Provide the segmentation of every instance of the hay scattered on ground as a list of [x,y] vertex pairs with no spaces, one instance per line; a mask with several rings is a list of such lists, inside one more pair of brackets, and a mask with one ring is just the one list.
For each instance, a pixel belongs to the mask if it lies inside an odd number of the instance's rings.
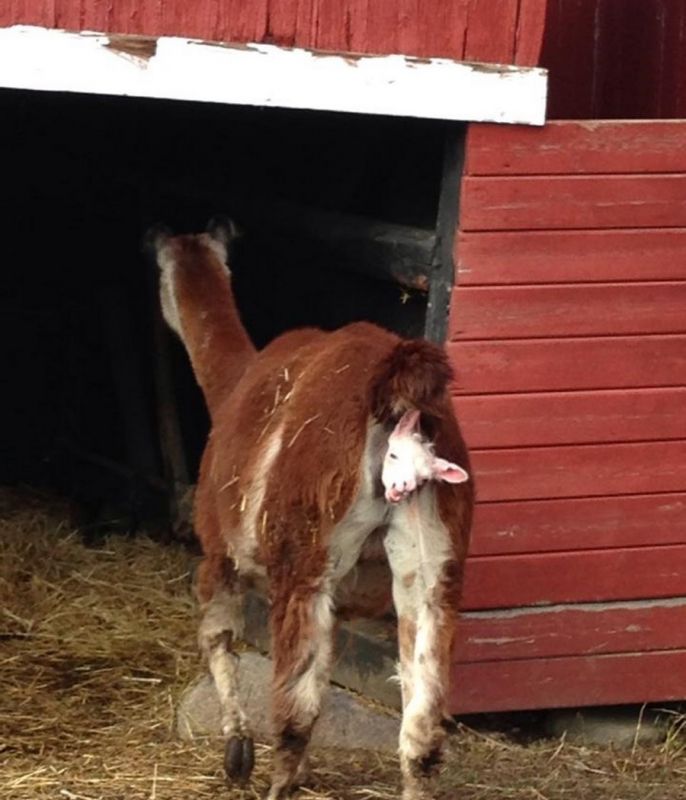
[[[70,800],[171,800],[201,798],[240,800],[260,797],[267,787],[269,748],[260,746],[254,780],[246,790],[226,788],[221,769],[221,742],[186,744],[174,738],[174,710],[178,696],[200,670],[195,641],[196,613],[190,590],[193,561],[182,547],[160,545],[146,538],[112,537],[90,548],[66,522],[66,507],[38,495],[5,491],[0,494],[0,795],[5,800],[56,798]],[[548,740],[521,746],[501,735],[484,734],[464,728],[451,740],[440,796],[446,800],[674,800],[686,797],[686,763],[683,738],[674,735],[665,745],[623,753],[604,748],[588,749]],[[397,762],[371,753],[349,754],[315,753],[313,784],[299,795],[310,800],[389,800],[397,798]]]

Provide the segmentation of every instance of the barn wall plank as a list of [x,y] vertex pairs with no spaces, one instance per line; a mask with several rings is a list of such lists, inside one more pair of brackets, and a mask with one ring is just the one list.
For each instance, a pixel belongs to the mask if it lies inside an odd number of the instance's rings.
[[[683,118],[686,114],[686,85],[684,81],[684,35],[686,31],[686,17],[683,0],[657,0],[629,3],[625,0],[557,0],[550,2],[541,65],[551,70],[549,119],[578,119]],[[631,58],[631,70],[626,70],[627,58]]]
[[495,287],[457,287],[452,294],[449,334],[450,340],[550,337],[668,333],[686,333],[686,282],[670,282],[618,284]]
[[656,335],[573,339],[468,341],[448,343],[447,349],[457,373],[456,390],[457,394],[473,394],[574,390],[632,387],[684,386],[686,376],[686,335]]
[[460,233],[456,239],[454,255],[457,273],[456,282],[459,286],[586,282],[671,280],[686,279],[686,228],[619,230],[536,231]]
[[599,228],[686,227],[686,174],[665,175],[648,175],[497,177],[467,177],[463,179],[461,207],[461,226],[463,230],[521,230]]
[[686,544],[655,547],[621,548],[599,550],[475,557],[469,558],[466,566],[462,606],[463,610],[504,609],[525,606],[588,602],[602,602],[686,596]]
[[519,10],[516,34],[514,63],[519,65],[534,66],[539,64],[546,24],[546,15],[548,0],[519,0]]
[[387,54],[399,53],[423,57],[465,58],[465,47],[471,60],[536,66],[542,43],[544,0],[423,0],[392,0],[388,2],[370,2],[366,0],[242,0],[197,0],[193,4],[182,0],[143,0],[113,0],[108,4],[91,0],[16,0],[0,7],[0,25],[27,24],[71,29],[89,29],[154,36],[166,35],[225,41],[253,41],[338,51]]
[[451,691],[448,703],[450,712],[456,714],[510,710],[621,704],[681,700],[686,696],[686,649],[611,655],[454,664],[451,679]]
[[543,129],[528,129],[522,126],[507,128],[493,124],[470,125],[468,133],[465,173],[474,176],[543,175],[575,175],[627,173],[633,175],[648,173],[671,173],[686,172],[686,148],[684,140],[686,126],[683,121],[669,120],[617,121],[596,120],[549,122]]
[[469,11],[470,15],[466,35],[464,55],[465,60],[498,61],[504,57],[507,63],[513,63],[519,4],[518,0],[472,0]]
[[460,618],[454,658],[463,663],[469,662],[543,658],[676,649],[686,649],[686,597],[666,600],[552,606],[547,608],[464,613]]
[[[55,0],[53,7],[53,15],[54,23],[57,28],[63,28],[69,30],[78,29],[80,26],[80,3],[67,0]],[[40,10],[38,13],[44,18],[50,15],[50,9],[47,4],[39,3]],[[31,4],[27,2],[27,8],[30,8]]]
[[479,499],[484,502],[571,497],[586,497],[682,491],[686,485],[686,440],[677,441],[504,449],[500,450],[477,450],[472,452],[472,468],[476,477]]
[[[355,25],[347,25],[346,18],[350,10],[349,3],[338,0],[317,0],[316,7],[316,24],[314,46],[318,49],[336,51],[347,51],[351,50],[352,27],[362,23],[362,20],[355,20]],[[294,10],[288,9],[288,15],[293,21],[298,17]],[[295,25],[291,22],[291,27],[295,32]]]
[[487,555],[601,549],[620,547],[638,547],[646,545],[686,544],[686,491],[649,495],[609,496],[486,503],[477,503],[469,554],[474,556]]
[[526,446],[556,445],[679,439],[686,436],[686,387],[675,388],[503,395],[478,395],[455,398],[455,406],[466,440],[471,448],[502,448]]
[[598,3],[603,0],[551,0],[548,5],[546,26],[540,60],[550,71],[550,94],[548,106],[548,116],[552,119],[592,119],[598,115],[592,114],[594,78],[596,69],[596,16]]

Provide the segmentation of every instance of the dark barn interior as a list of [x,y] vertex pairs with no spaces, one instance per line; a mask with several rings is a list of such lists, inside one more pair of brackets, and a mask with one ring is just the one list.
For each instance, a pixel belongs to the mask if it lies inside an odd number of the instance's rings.
[[231,257],[235,288],[247,328],[259,347],[286,329],[309,324],[331,329],[356,319],[370,319],[409,335],[422,335],[426,318],[426,274],[435,256],[435,234],[446,124],[426,121],[119,98],[3,90],[0,94],[7,212],[1,222],[4,257],[2,318],[6,373],[3,409],[6,457],[2,458],[2,483],[46,487],[74,500],[81,525],[96,528],[107,522],[129,529],[150,518],[163,519],[168,509],[167,489],[172,482],[192,482],[208,426],[203,403],[180,345],[162,328],[157,315],[154,271],[142,252],[141,243],[146,227],[161,220],[178,232],[199,231],[215,211],[229,212],[243,231]]

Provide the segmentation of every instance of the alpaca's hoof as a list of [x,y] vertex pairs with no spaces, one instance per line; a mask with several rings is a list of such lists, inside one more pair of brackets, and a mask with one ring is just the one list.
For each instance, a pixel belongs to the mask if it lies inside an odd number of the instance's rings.
[[225,747],[224,764],[227,779],[243,783],[249,779],[254,766],[254,743],[251,737],[233,736],[227,740]]

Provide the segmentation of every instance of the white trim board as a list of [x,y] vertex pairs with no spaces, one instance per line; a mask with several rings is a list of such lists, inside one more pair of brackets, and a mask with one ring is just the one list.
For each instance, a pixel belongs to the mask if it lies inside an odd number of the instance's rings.
[[171,37],[152,38],[73,32],[27,26],[0,29],[0,87],[198,101],[255,106],[279,107],[454,120],[542,125],[545,120],[547,73],[544,69],[459,62],[446,59],[422,59],[398,55],[374,56],[339,54],[259,44],[225,44]]

